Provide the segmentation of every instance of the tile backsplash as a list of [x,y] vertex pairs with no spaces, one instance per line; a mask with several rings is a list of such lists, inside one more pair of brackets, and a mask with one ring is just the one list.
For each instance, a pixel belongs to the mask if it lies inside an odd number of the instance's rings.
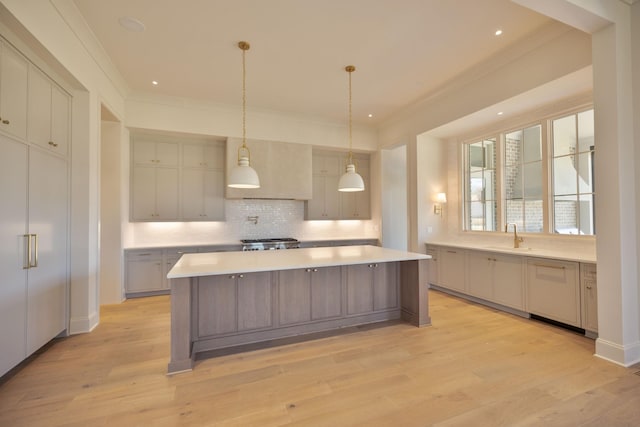
[[125,247],[135,247],[161,245],[175,245],[225,243],[234,243],[242,239],[278,237],[292,237],[303,240],[343,239],[350,238],[379,238],[379,224],[371,220],[315,221],[304,221],[304,202],[295,200],[263,200],[246,199],[242,200],[225,200],[225,222],[145,222],[129,223],[124,236]]

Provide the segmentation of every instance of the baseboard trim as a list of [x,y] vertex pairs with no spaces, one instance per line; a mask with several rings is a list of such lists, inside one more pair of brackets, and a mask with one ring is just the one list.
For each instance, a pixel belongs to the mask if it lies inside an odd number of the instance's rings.
[[69,324],[69,335],[91,332],[99,323],[99,313],[95,312],[87,316],[71,318]]
[[640,363],[640,342],[636,342],[628,345],[622,345],[600,338],[596,339],[596,349],[595,356],[624,367],[629,367],[638,363]]

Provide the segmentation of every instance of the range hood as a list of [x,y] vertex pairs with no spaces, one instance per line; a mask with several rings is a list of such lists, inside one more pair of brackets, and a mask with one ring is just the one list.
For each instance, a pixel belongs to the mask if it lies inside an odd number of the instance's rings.
[[[308,200],[312,198],[312,149],[310,145],[274,141],[254,140],[247,140],[246,144],[250,152],[250,163],[259,176],[261,187],[256,189],[242,189],[225,187],[225,198],[230,199],[266,199],[289,200]],[[238,149],[242,143],[242,138],[228,138],[226,150],[226,167],[227,179],[229,171],[237,164]]]

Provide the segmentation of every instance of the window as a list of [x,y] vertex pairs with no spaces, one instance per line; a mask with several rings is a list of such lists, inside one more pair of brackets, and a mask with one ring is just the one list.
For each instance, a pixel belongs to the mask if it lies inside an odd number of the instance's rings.
[[594,111],[592,109],[538,121],[528,126],[502,133],[494,137],[477,140],[464,144],[464,226],[467,231],[499,231],[508,223],[515,223],[519,230],[531,233],[549,233],[583,235],[595,235],[594,184]]
[[543,195],[542,164],[542,133],[540,125],[530,127],[505,134],[504,145],[504,163],[505,223],[515,223],[519,229],[528,232],[543,232]]
[[492,138],[466,145],[466,180],[465,205],[467,222],[466,227],[470,230],[478,230],[495,231],[497,226],[496,183],[496,138]]
[[552,128],[553,166],[553,232],[563,234],[595,234],[594,211],[594,189],[593,182],[594,138],[593,109],[554,120]]

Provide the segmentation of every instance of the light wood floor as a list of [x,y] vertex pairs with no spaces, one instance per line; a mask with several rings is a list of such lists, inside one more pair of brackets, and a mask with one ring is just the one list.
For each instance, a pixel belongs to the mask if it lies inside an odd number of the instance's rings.
[[186,425],[261,426],[284,425],[317,426],[640,426],[640,367],[626,369],[593,357],[594,342],[575,333],[480,306],[432,291],[430,304],[433,326],[420,329],[401,323],[306,342],[199,361],[193,372],[166,377],[169,347],[169,299],[165,296],[130,300],[120,305],[103,307],[100,326],[91,333],[60,340],[0,386],[0,426],[177,426]]

